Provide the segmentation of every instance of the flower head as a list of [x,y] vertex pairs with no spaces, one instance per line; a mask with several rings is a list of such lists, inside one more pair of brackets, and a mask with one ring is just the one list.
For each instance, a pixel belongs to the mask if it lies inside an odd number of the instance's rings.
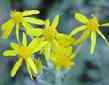
[[44,56],[49,56],[49,55],[51,51],[51,49],[54,43],[53,43],[55,40],[58,33],[56,30],[56,28],[58,24],[59,20],[59,16],[56,16],[53,21],[51,25],[50,22],[48,19],[45,21],[45,25],[44,29],[33,29],[28,31],[28,35],[29,33],[31,37],[38,37],[42,40],[47,42],[45,46],[43,47],[42,52],[46,55]]
[[54,18],[52,23],[50,25],[50,21],[47,19],[45,22],[45,28],[43,29],[35,29],[29,30],[29,32],[27,33],[29,33],[31,37],[38,37],[44,41],[46,41],[47,42],[45,46],[43,48],[41,52],[48,58],[50,58],[51,53],[55,48],[54,49],[55,45],[59,45],[67,47],[67,46],[71,46],[73,43],[75,39],[74,39],[71,37],[63,33],[59,33],[56,28],[57,28],[57,26],[59,22],[59,16],[57,16],[59,15],[55,16],[55,18]]
[[74,56],[73,55],[72,48],[70,47],[66,48],[59,46],[61,47],[57,47],[51,54],[51,61],[56,69],[61,70],[66,70],[71,68],[74,64],[73,60]]
[[2,24],[2,30],[3,32],[2,37],[4,38],[8,38],[8,37],[12,31],[12,30],[14,27],[15,25],[16,27],[16,34],[17,36],[15,37],[18,37],[18,33],[20,24],[22,24],[24,28],[25,32],[26,31],[29,29],[32,29],[28,27],[30,24],[30,23],[35,24],[39,24],[40,25],[44,24],[43,20],[37,18],[29,17],[34,14],[38,14],[41,13],[37,10],[33,10],[25,11],[22,12],[18,11],[14,10],[16,11],[11,11],[10,15],[10,19],[6,21],[6,22]]
[[[17,74],[16,73],[20,67],[23,62],[23,60],[26,64],[27,70],[30,76],[31,79],[34,74],[37,74],[38,71],[37,66],[39,63],[40,65],[40,62],[35,60],[35,62],[32,57],[33,53],[37,52],[43,47],[44,43],[43,44],[40,40],[36,39],[38,40],[35,39],[31,41],[29,45],[27,45],[27,41],[26,36],[23,32],[23,37],[22,44],[20,45],[16,43],[11,43],[11,46],[12,50],[8,50],[4,51],[3,55],[6,56],[17,56],[17,60],[18,59],[11,71],[11,77],[13,77]],[[36,64],[37,62],[37,65],[35,65]]]
[[79,40],[78,39],[78,43],[80,43],[86,40],[89,36],[90,34],[91,36],[91,41],[90,54],[93,54],[95,50],[96,44],[96,34],[99,34],[103,39],[108,46],[109,46],[109,44],[107,40],[100,30],[100,26],[109,26],[109,24],[99,24],[99,23],[96,17],[94,16],[91,17],[93,18],[89,18],[89,19],[83,15],[79,13],[76,13],[75,15],[75,19],[83,24],[83,25],[79,27],[74,29],[70,34],[70,36],[73,36],[78,33],[82,31],[83,31],[83,33]]

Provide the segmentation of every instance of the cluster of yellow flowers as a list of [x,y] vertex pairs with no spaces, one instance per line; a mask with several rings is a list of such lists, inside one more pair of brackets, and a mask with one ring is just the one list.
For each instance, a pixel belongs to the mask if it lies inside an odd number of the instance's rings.
[[[99,27],[108,26],[109,26],[109,24],[108,23],[102,24],[100,25],[96,17],[94,15],[92,18],[88,19],[83,15],[79,13],[75,13],[75,19],[82,23],[83,23],[83,25],[79,27],[74,29],[71,33],[67,34],[58,32],[56,28],[57,28],[59,21],[60,18],[59,15],[55,16],[51,24],[49,19],[43,20],[38,18],[34,18],[30,16],[41,13],[37,10],[27,10],[22,12],[18,11],[15,10],[10,13],[10,19],[3,23],[1,28],[2,32],[2,38],[7,39],[10,35],[13,29],[16,29],[16,37],[17,43],[13,42],[10,43],[10,45],[12,49],[6,50],[3,52],[3,56],[17,56],[17,60],[11,71],[11,77],[14,77],[23,62],[26,64],[26,68],[28,72],[31,79],[32,79],[34,75],[39,73],[42,68],[43,70],[43,65],[40,59],[36,59],[34,56],[36,55],[34,54],[39,52],[39,53],[44,55],[47,62],[51,63],[53,67],[57,70],[65,70],[71,68],[74,64],[75,51],[75,47],[83,43],[88,37],[91,33],[91,41],[90,54],[93,54],[96,46],[96,33],[98,33],[105,41],[108,46],[109,46],[109,44],[105,37],[101,32],[99,28]],[[83,31],[83,32],[80,37],[80,38],[77,39],[76,40],[75,35],[80,32]],[[20,40],[20,37],[19,30],[23,30],[22,35],[22,40]],[[28,42],[27,37],[31,37],[31,42],[30,40],[28,45]],[[45,27],[40,28],[36,25],[42,25]]]

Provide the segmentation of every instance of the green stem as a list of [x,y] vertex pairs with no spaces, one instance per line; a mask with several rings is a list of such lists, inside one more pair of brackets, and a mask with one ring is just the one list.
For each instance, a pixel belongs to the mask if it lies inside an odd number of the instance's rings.
[[55,75],[55,85],[62,85],[61,76],[62,78],[60,70],[56,70]]

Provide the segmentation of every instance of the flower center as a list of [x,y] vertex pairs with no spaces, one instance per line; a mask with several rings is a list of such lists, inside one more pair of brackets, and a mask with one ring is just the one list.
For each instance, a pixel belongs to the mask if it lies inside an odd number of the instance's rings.
[[44,35],[45,39],[50,40],[54,38],[56,33],[56,30],[52,27],[51,26],[47,28],[44,30]]
[[21,57],[25,57],[23,58],[27,57],[30,57],[31,55],[31,50],[29,48],[22,46],[18,49],[18,55]]
[[12,11],[11,14],[11,18],[17,23],[19,23],[23,21],[23,17],[21,13],[22,12]]
[[64,56],[63,57],[59,57],[57,58],[55,63],[56,63],[57,66],[61,68],[66,69],[70,67],[72,62],[70,57]]
[[99,25],[98,22],[92,19],[90,19],[87,25],[88,30],[93,31],[97,31]]

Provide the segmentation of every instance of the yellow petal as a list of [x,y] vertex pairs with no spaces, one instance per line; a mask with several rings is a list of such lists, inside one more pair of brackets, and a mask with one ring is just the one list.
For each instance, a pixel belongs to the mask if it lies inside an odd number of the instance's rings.
[[7,50],[3,52],[3,56],[15,56],[16,55],[16,51],[14,50]]
[[18,42],[19,43],[20,43],[19,34],[19,24],[16,24],[16,38]]
[[50,23],[49,19],[46,19],[45,22],[45,28],[48,28],[50,24]]
[[28,58],[27,60],[30,67],[35,74],[37,74],[37,69],[34,62],[33,62],[32,58]]
[[9,20],[2,24],[2,28],[1,29],[3,30],[12,28],[15,23],[14,23],[12,19],[9,19]]
[[26,22],[22,22],[22,26],[23,25],[26,32],[28,32],[28,30],[33,29],[32,25]]
[[59,15],[56,15],[58,16],[54,16],[56,17],[54,18],[52,24],[50,25],[54,28],[56,28],[58,26],[59,22]]
[[109,47],[109,43],[105,36],[103,35],[101,31],[97,30],[97,32],[105,42],[108,47]]
[[38,72],[40,72],[41,74],[42,70],[42,64],[40,60],[33,59],[35,60],[33,60],[35,64],[35,65],[37,68]]
[[39,14],[41,12],[37,10],[27,10],[23,12],[22,13],[23,16],[28,16],[36,14]]
[[33,79],[33,75],[29,64],[28,63],[27,58],[25,62],[26,62],[26,67],[28,72],[31,79]]
[[17,43],[13,43],[13,42],[10,44],[13,49],[15,50],[19,49],[19,47]]
[[11,77],[13,77],[17,74],[16,73],[20,67],[22,63],[23,59],[21,57],[15,64],[12,69],[11,72]]
[[88,23],[88,21],[87,17],[86,17],[83,15],[79,13],[75,13],[75,19],[84,24]]
[[23,36],[22,45],[26,47],[27,45],[27,40],[26,35],[23,31]]
[[46,58],[50,58],[51,48],[51,44],[49,43],[44,46],[44,51],[43,52]]
[[37,29],[31,29],[27,31],[27,34],[32,37],[38,37],[42,35],[43,34],[43,30],[39,28],[35,28]]
[[78,27],[73,30],[72,31],[69,35],[69,36],[73,36],[82,31],[86,29],[86,25],[85,25]]
[[8,37],[12,31],[13,27],[14,27],[14,23],[13,20],[9,19],[11,20],[6,21],[2,26],[2,32],[3,30],[2,38],[7,39],[5,38],[9,38]]
[[93,54],[95,50],[96,44],[96,32],[91,32],[91,43],[90,54]]
[[35,52],[39,52],[37,51],[41,50],[41,48],[47,43],[43,41],[37,38],[38,39],[33,39],[29,45],[28,47],[30,48],[33,53]]
[[29,17],[25,17],[24,19],[25,21],[33,24],[44,25],[44,21],[40,19],[36,18]]
[[99,25],[105,27],[109,27],[109,23],[105,23],[101,25]]
[[84,31],[82,35],[80,37],[75,43],[75,45],[80,44],[82,44],[88,37],[90,33],[87,29],[86,31]]

